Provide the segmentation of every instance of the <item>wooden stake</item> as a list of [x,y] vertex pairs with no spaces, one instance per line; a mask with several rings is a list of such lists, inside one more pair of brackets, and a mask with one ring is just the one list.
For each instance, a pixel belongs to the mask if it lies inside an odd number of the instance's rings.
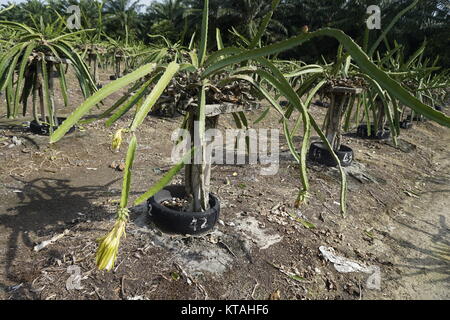
[[98,67],[98,55],[96,54],[95,53],[93,61],[94,63],[93,75],[96,86],[97,85],[99,84]]
[[378,122],[377,120],[378,125],[378,129],[377,133],[379,133],[383,134],[386,123],[386,119],[385,115],[386,115],[385,111],[385,107],[382,100],[378,98],[377,97],[376,103],[379,111],[378,118]]
[[50,99],[50,107],[52,119],[50,122],[51,126],[55,126],[58,124],[57,120],[55,103],[54,92],[54,75],[55,71],[53,62],[49,62],[47,66],[48,73],[48,77],[49,85],[48,83]]
[[115,65],[115,69],[116,77],[118,80],[121,76],[121,59],[123,59],[119,56],[116,56]]
[[337,87],[333,87],[330,91],[331,95],[331,104],[326,117],[324,124],[324,128],[327,139],[330,143],[334,151],[339,151],[341,147],[342,127],[342,118],[346,111],[348,107],[350,102],[354,102],[354,97],[362,93],[362,89],[358,88]]
[[42,66],[40,62],[38,60],[37,65],[37,83],[39,99],[41,117],[42,121],[46,122],[47,121],[46,114],[44,98],[43,91],[43,83]]
[[32,92],[33,113],[34,119],[37,121],[38,125],[41,125],[41,123],[38,112],[37,107],[38,91],[39,85],[38,76],[35,72],[34,76],[33,93]]

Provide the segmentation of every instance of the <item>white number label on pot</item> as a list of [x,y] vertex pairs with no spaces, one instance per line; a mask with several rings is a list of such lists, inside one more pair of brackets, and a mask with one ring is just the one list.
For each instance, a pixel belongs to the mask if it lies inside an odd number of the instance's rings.
[[203,218],[199,219],[193,218],[192,222],[191,222],[190,226],[192,226],[194,232],[198,231],[196,230],[201,230],[206,228],[207,226],[207,218]]

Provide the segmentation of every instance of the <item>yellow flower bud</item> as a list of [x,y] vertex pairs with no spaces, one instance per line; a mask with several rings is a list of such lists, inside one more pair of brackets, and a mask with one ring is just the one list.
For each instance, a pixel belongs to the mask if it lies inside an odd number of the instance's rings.
[[96,258],[96,263],[99,269],[99,270],[103,270],[110,271],[114,268],[115,261],[116,261],[121,238],[125,233],[125,229],[127,221],[124,219],[118,219],[113,228],[105,237],[99,239],[99,247],[97,251]]
[[125,129],[120,129],[115,133],[112,144],[112,148],[114,151],[118,151],[119,150],[122,143],[123,138],[122,137],[122,133],[124,130]]

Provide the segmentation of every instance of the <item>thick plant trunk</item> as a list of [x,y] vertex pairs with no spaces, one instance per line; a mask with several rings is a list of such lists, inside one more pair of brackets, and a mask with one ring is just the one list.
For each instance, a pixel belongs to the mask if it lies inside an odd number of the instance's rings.
[[[92,75],[96,85],[100,84],[99,83],[98,68],[98,55],[96,54],[90,54],[89,57],[89,67],[90,67],[92,71]],[[91,66],[91,63],[93,63],[93,66]]]
[[337,87],[332,87],[330,91],[331,95],[331,100],[329,109],[327,115],[325,119],[325,123],[324,128],[327,139],[330,143],[334,151],[339,151],[341,147],[341,142],[342,122],[343,116],[347,110],[349,106],[349,104],[355,102],[355,97],[362,93],[362,88],[355,88],[343,87],[335,86]]
[[378,126],[378,131],[376,132],[383,134],[385,130],[386,120],[386,115],[384,105],[382,101],[383,100],[377,99],[376,103],[379,111],[378,114],[377,124]]
[[386,126],[386,110],[384,109],[384,105],[383,100],[379,99],[381,98],[376,98],[375,103],[377,107],[378,111],[377,116],[376,114],[376,119],[374,119],[375,130],[377,130],[376,134],[380,134],[383,135],[385,130],[384,129]]
[[48,86],[49,90],[50,110],[51,115],[50,113],[51,118],[50,122],[51,126],[53,126],[57,125],[57,120],[55,103],[54,92],[54,82],[55,74],[54,63],[49,61],[48,66],[48,79],[49,83]]
[[116,77],[117,79],[121,77],[121,62],[122,58],[117,56],[116,55],[115,66],[115,71]]
[[[12,96],[13,96],[13,86],[9,85],[8,84],[5,88],[7,108],[7,118],[10,119],[14,119],[15,117],[15,112],[14,101],[13,103],[9,103],[12,102],[9,97]],[[15,80],[15,73],[14,72],[11,76],[12,78],[11,80],[13,84]]]
[[46,122],[47,120],[45,107],[43,91],[43,82],[42,67],[40,62],[38,62],[37,65],[37,81],[36,79],[38,89],[39,101],[41,117],[42,121]]
[[[197,212],[202,212],[209,209],[209,198],[211,174],[211,154],[207,154],[211,142],[207,144],[204,136],[200,137],[199,132],[198,121],[197,123],[198,116],[193,113],[192,112],[189,118],[188,127],[191,137],[191,147],[198,146],[191,159],[191,164],[186,164],[185,169],[185,186],[186,192],[191,198],[191,204],[190,211]],[[216,128],[218,123],[219,116],[206,119],[206,130]]]
[[33,88],[32,99],[33,105],[32,103],[33,112],[33,116],[36,121],[39,124],[37,125],[41,125],[41,123],[38,112],[38,93],[40,84],[38,80],[38,76],[36,73],[34,76],[34,83]]
[[331,99],[331,103],[330,108],[327,114],[326,127],[326,136],[332,147],[334,151],[338,151],[341,146],[341,139],[342,117],[345,112],[347,106],[349,101],[350,96],[346,94],[342,93],[332,93]]
[[89,69],[93,68],[91,67],[92,63],[92,56],[89,52],[88,57],[88,61],[87,62]]

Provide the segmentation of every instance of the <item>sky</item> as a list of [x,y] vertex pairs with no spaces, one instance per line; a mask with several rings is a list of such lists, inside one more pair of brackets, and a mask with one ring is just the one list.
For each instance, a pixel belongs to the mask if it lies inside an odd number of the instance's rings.
[[5,0],[0,0],[0,5],[3,4],[7,4],[8,2],[17,3],[23,2],[23,0],[9,0],[11,1]]

